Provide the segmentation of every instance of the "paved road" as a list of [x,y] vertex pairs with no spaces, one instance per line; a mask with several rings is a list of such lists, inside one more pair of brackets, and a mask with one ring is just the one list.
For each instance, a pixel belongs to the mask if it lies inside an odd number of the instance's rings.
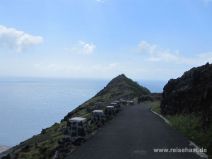
[[68,157],[65,159],[199,159],[200,157],[193,153],[154,153],[153,148],[182,148],[189,147],[189,141],[179,133],[172,128],[168,125],[160,118],[156,115],[151,112],[146,105],[142,104],[140,105],[128,106],[113,119],[109,122],[103,127],[98,130],[97,133]]

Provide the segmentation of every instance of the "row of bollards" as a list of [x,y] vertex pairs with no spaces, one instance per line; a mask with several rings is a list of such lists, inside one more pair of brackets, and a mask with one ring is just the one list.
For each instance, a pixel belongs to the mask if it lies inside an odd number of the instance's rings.
[[68,120],[68,125],[69,133],[71,137],[71,141],[74,143],[79,143],[77,142],[85,141],[88,134],[89,127],[92,125],[97,126],[95,127],[100,127],[104,125],[106,121],[112,119],[117,113],[121,111],[122,107],[122,105],[133,105],[135,101],[131,100],[127,100],[121,99],[119,100],[114,101],[109,105],[104,107],[104,109],[96,109],[91,112],[91,115],[89,119],[84,117],[73,117]]

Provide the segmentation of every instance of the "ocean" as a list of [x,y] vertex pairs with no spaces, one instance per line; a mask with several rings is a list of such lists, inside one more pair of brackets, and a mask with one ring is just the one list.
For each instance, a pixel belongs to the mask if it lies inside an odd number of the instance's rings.
[[[96,94],[100,90],[104,88],[109,81],[105,80],[76,79],[51,79],[29,78],[11,78],[0,78],[0,145],[12,146],[16,145],[22,141],[27,139],[41,132],[42,128],[45,128],[50,126],[56,122],[58,122],[69,112]],[[154,92],[161,92],[165,82],[155,81],[142,81],[144,82],[139,82]]]

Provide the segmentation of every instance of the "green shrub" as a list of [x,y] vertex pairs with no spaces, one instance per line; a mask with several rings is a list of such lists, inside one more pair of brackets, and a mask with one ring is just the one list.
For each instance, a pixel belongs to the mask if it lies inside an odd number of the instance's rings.
[[167,119],[171,122],[172,126],[181,132],[187,137],[192,140],[196,143],[204,148],[207,148],[208,152],[208,154],[212,154],[212,144],[211,146],[212,140],[212,124],[211,124],[209,129],[206,131],[203,130],[201,126],[202,124],[200,116],[199,116],[196,114],[185,114],[187,115],[182,115],[166,116]]
[[[208,154],[210,156],[209,159],[211,157],[212,153],[212,122],[210,125],[208,130],[206,131],[203,130],[201,124],[202,126],[201,116],[198,114],[193,113],[191,114],[185,114],[171,115],[165,116],[170,122],[172,126],[183,134],[191,140],[193,141],[200,146],[204,147],[202,148],[207,148]],[[161,111],[160,106],[160,101],[155,101],[153,102],[149,102],[149,104],[152,110],[158,113],[162,112]]]

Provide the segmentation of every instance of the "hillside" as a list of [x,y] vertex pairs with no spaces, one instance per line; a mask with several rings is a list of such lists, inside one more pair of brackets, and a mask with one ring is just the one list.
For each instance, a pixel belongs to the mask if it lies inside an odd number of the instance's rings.
[[[126,99],[133,99],[141,96],[150,94],[150,91],[148,89],[141,86],[136,83],[122,74],[118,76],[109,82],[107,86],[93,97],[78,107],[74,110],[70,112],[62,119],[60,123],[56,123],[49,128],[43,129],[41,133],[23,142],[7,151],[7,155],[2,158],[7,159],[50,159],[54,158],[56,150],[59,154],[59,158],[64,158],[67,154],[76,149],[75,145],[71,144],[67,137],[70,134],[67,134],[67,121],[70,117],[79,116],[90,118],[91,111],[97,107],[102,109],[106,105],[115,100],[123,98]],[[89,131],[91,133],[97,128],[91,127]]]
[[207,64],[205,65],[200,67],[194,68],[184,73],[181,77],[176,79],[172,79],[165,85],[163,93],[163,98],[161,106],[162,113],[165,115],[182,114],[180,113],[187,114],[194,112],[201,112],[202,117],[204,126],[208,127],[207,126],[207,123],[211,122],[212,116],[212,64]]
[[131,99],[142,96],[151,94],[150,93],[150,91],[146,88],[140,85],[128,78],[123,74],[122,74],[113,79],[108,83],[106,87],[105,87],[100,91],[92,98],[84,103],[78,107],[73,111],[68,114],[64,119],[70,118],[73,115],[79,114],[84,111],[84,108],[88,109],[92,109],[96,107],[102,107],[108,104],[112,101],[123,98],[127,99]]
[[162,96],[161,109],[161,113],[169,118],[173,120],[177,128],[181,129],[188,137],[195,140],[199,144],[204,146],[208,148],[209,153],[212,154],[212,64],[207,63],[207,64],[199,67],[193,68],[185,73],[180,77],[176,79],[172,79],[165,85]]

